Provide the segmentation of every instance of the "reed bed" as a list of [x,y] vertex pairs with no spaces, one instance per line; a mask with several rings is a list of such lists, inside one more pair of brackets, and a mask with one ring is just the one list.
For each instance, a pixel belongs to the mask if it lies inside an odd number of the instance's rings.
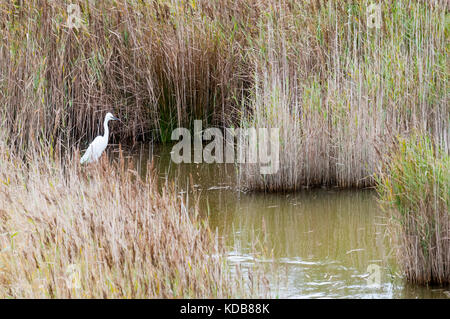
[[282,1],[276,3],[265,16],[265,23],[261,24],[259,41],[254,41],[248,53],[255,65],[250,97],[243,102],[244,126],[280,128],[280,169],[277,174],[261,176],[258,165],[242,165],[240,170],[241,184],[250,190],[267,191],[290,191],[313,186],[366,187],[376,184],[372,174],[377,171],[380,161],[396,135],[408,135],[414,128],[427,133],[448,153],[450,132],[449,126],[450,114],[447,91],[446,41],[445,20],[448,15],[444,4],[409,1],[380,1],[382,15],[381,28],[368,28],[366,10],[369,2],[336,1],[296,2]]
[[186,197],[179,194],[173,185],[158,185],[151,166],[144,180],[122,159],[111,164],[105,156],[100,163],[86,167],[79,167],[79,153],[59,157],[59,151],[49,152],[50,147],[28,155],[26,161],[17,157],[1,138],[0,146],[0,298],[217,298],[262,297],[268,293],[268,284],[261,272],[237,269],[233,271],[227,265],[223,245],[215,233],[209,230],[207,220],[200,217],[196,204],[188,205]]
[[[232,19],[244,20],[246,4],[229,1],[97,1],[32,0],[28,1],[0,1],[0,101],[2,111],[12,135],[19,137],[16,142],[24,148],[28,141],[41,137],[54,140],[61,139],[68,143],[78,143],[80,138],[89,139],[98,134],[97,124],[107,111],[111,111],[127,124],[113,133],[113,138],[125,143],[153,139],[165,142],[169,140],[172,129],[179,126],[190,127],[194,119],[203,119],[208,123],[221,123],[233,115],[234,91],[243,87],[249,73],[242,61],[240,42],[246,41],[238,27]],[[79,28],[69,28],[69,4],[79,5],[81,13]]]
[[383,205],[391,216],[390,229],[396,239],[397,245],[398,258],[408,280],[414,283],[425,284],[450,284],[450,157],[438,147],[434,146],[428,137],[413,135],[412,137],[399,139],[397,149],[386,160],[384,168],[379,176],[378,190]]

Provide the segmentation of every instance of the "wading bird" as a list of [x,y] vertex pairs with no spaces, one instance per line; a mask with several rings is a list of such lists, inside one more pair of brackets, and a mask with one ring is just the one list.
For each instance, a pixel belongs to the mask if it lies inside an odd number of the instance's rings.
[[83,156],[80,161],[81,164],[94,162],[98,160],[106,148],[108,144],[109,133],[108,122],[111,120],[120,120],[112,115],[112,113],[108,112],[105,117],[104,122],[104,136],[97,136],[92,143],[91,143]]

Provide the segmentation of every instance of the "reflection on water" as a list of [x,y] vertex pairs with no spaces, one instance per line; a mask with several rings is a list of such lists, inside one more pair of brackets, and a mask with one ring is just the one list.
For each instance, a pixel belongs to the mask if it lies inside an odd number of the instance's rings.
[[[136,158],[138,163],[144,163],[153,156],[159,176],[162,180],[175,181],[180,190],[188,189],[188,184],[200,192],[200,203],[202,211],[208,213],[210,225],[224,238],[228,250],[229,262],[242,264],[258,262],[275,262],[280,277],[272,280],[273,297],[288,298],[445,298],[444,289],[423,287],[407,284],[401,277],[393,255],[393,250],[385,234],[386,228],[386,220],[376,201],[375,192],[368,190],[353,191],[333,190],[314,190],[285,194],[246,194],[237,191],[236,178],[236,168],[231,164],[175,164],[170,161],[170,147],[141,151]],[[255,259],[252,253],[256,250],[265,251],[263,255],[272,257]],[[379,269],[379,282],[376,278],[368,265]],[[144,165],[140,165],[139,169],[143,171]],[[254,242],[259,243],[252,248]]]

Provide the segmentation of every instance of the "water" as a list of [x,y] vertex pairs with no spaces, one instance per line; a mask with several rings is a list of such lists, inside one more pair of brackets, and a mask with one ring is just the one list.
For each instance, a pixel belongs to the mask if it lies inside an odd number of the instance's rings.
[[[200,197],[200,208],[203,213],[208,214],[210,226],[224,239],[228,253],[228,263],[244,266],[256,263],[269,263],[276,268],[277,279],[268,274],[272,282],[271,293],[273,297],[288,298],[446,298],[447,289],[411,285],[405,282],[396,263],[393,249],[386,232],[386,217],[378,206],[375,192],[371,190],[312,190],[286,194],[268,194],[256,193],[246,194],[238,191],[236,179],[236,168],[231,164],[174,164],[170,159],[170,147],[140,150],[135,157],[139,170],[145,171],[143,163],[153,156],[157,172],[162,182],[175,181],[180,192],[193,188]],[[375,276],[379,269],[379,277]]]

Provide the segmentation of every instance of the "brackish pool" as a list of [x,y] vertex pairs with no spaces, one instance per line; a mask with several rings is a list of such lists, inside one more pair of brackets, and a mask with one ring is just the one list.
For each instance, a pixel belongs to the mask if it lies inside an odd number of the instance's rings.
[[276,267],[277,278],[270,277],[272,297],[287,298],[446,298],[446,289],[411,285],[403,280],[395,260],[393,248],[386,234],[386,217],[378,206],[375,192],[371,190],[307,190],[296,193],[282,194],[243,193],[237,190],[236,169],[233,164],[175,164],[170,159],[170,147],[151,147],[140,149],[134,157],[138,170],[144,171],[148,160],[152,158],[161,181],[175,182],[180,191],[193,188],[200,194],[200,207],[202,212],[209,215],[210,226],[224,239],[228,253],[228,260],[231,265],[238,264],[245,268],[256,263],[270,263]]

